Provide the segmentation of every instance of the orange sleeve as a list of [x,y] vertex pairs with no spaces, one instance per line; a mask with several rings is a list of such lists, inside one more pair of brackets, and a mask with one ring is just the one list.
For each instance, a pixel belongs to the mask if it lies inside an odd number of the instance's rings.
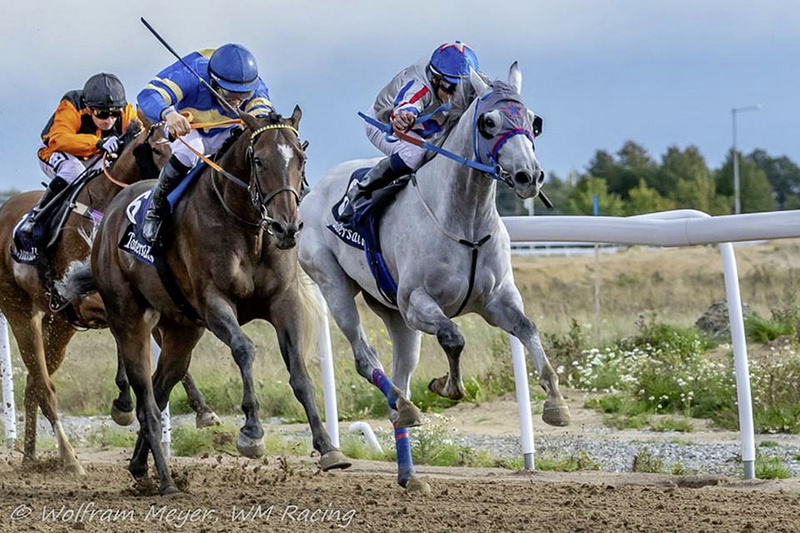
[[128,127],[133,123],[139,123],[142,127],[142,123],[138,116],[136,111],[131,103],[128,103],[123,110],[121,119],[122,121],[121,129],[123,136],[127,131]]
[[48,134],[48,146],[52,152],[63,152],[82,157],[87,157],[99,153],[96,144],[100,138],[92,134],[78,134],[81,124],[81,117],[78,111],[67,99],[61,101],[55,113],[53,123]]

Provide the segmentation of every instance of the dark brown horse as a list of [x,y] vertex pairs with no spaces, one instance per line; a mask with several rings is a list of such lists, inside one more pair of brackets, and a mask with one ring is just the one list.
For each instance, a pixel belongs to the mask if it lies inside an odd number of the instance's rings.
[[[254,392],[252,366],[256,353],[254,344],[243,332],[240,326],[258,318],[273,324],[295,395],[304,407],[312,431],[314,448],[321,454],[321,469],[346,468],[351,463],[334,447],[317,411],[313,386],[303,360],[304,331],[312,329],[313,317],[306,317],[313,298],[299,278],[295,243],[301,226],[297,209],[304,178],[305,153],[296,134],[302,111],[297,106],[289,120],[273,114],[263,119],[242,115],[244,130],[218,162],[229,177],[206,167],[186,199],[176,206],[166,238],[165,258],[181,291],[199,316],[202,326],[186,318],[169,296],[153,267],[140,263],[117,247],[128,225],[126,206],[153,185],[145,182],[128,188],[115,198],[99,228],[92,255],[92,276],[106,306],[109,324],[137,399],[137,415],[141,428],[128,470],[136,479],[147,475],[148,450],[153,454],[162,494],[177,492],[159,443],[161,431],[159,412],[166,406],[170,391],[187,371],[193,348],[206,328],[229,346],[243,378],[242,410],[247,418],[236,443],[243,456],[258,457],[264,454],[262,425],[259,419],[259,403]],[[154,375],[150,369],[150,330],[160,331],[162,353]],[[85,272],[74,275],[72,288],[77,291],[92,289]]]
[[[72,211],[64,223],[57,241],[43,254],[39,265],[18,264],[12,257],[13,230],[20,217],[36,203],[41,195],[39,190],[12,196],[0,209],[0,309],[7,318],[28,372],[25,394],[25,425],[24,452],[26,460],[35,459],[37,413],[40,406],[52,426],[57,439],[60,457],[65,471],[84,474],[58,418],[55,390],[50,376],[58,369],[64,358],[69,341],[79,328],[106,327],[105,312],[101,298],[96,294],[68,302],[61,299],[58,288],[67,271],[81,264],[88,264],[96,224],[90,215]],[[159,141],[163,138],[158,130],[152,128],[136,136],[123,151],[108,175],[123,184],[157,176],[159,168],[170,156],[169,146]],[[122,188],[101,174],[89,180],[76,199],[77,208],[85,213],[93,211],[101,213]],[[133,405],[124,368],[118,359],[117,384],[121,392],[112,407],[112,414],[117,422],[126,425],[132,423]],[[205,403],[188,377],[188,390],[194,402]]]

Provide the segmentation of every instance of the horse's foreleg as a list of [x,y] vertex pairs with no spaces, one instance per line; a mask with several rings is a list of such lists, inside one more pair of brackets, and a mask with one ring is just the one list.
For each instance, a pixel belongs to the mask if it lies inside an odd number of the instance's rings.
[[214,411],[207,404],[204,396],[195,384],[193,379],[188,370],[181,380],[187,395],[191,409],[196,413],[196,427],[201,428],[221,425],[221,421]]
[[29,372],[27,376],[24,399],[25,413],[24,454],[23,461],[34,461],[36,458],[36,448],[37,420],[39,407],[38,396],[38,391],[32,374]]
[[[41,408],[43,413],[50,423],[57,440],[59,453],[63,467],[67,472],[81,475],[86,474],[77,459],[73,449],[67,438],[57,414],[57,404],[54,386],[50,377],[45,349],[45,326],[42,312],[23,316],[11,314],[8,318],[18,344],[21,356],[29,372],[25,395],[26,423],[24,447],[26,458],[35,459],[36,419],[37,406]],[[55,371],[63,357],[65,345],[61,345],[59,338],[51,338],[52,344],[49,348],[55,351],[52,366]]]
[[[314,386],[309,376],[303,359],[302,334],[302,327],[305,321],[317,318],[304,316],[296,291],[270,303],[270,321],[275,328],[282,356],[290,376],[289,382],[298,401],[303,405],[312,433],[313,446],[320,454],[320,464],[323,471],[338,468],[347,468],[352,465],[343,454],[333,446],[329,435],[324,427],[316,404]],[[328,423],[339,423],[334,420]]]
[[524,315],[521,296],[512,283],[508,283],[509,289],[493,297],[486,306],[481,314],[490,324],[495,325],[519,339],[529,352],[539,377],[539,383],[547,394],[542,417],[545,423],[555,426],[565,426],[570,424],[570,415],[568,407],[560,391],[558,377],[547,358],[543,349],[538,331],[534,323]]
[[438,341],[448,358],[449,372],[446,376],[432,380],[429,385],[429,389],[439,395],[454,400],[460,400],[465,393],[460,370],[460,356],[465,345],[465,341],[457,326],[444,313],[438,303],[434,301],[424,288],[417,288],[409,295],[408,306],[405,312],[408,323],[413,327],[427,333],[436,335]]
[[245,424],[240,430],[237,445],[239,452],[246,457],[261,457],[264,453],[263,437],[264,433],[259,417],[259,404],[255,391],[252,368],[256,353],[254,344],[250,338],[245,335],[239,325],[232,304],[221,295],[216,293],[205,294],[206,305],[205,322],[208,329],[231,349],[233,358],[240,370],[243,384],[243,397],[241,406],[245,416]]
[[135,418],[134,407],[130,392],[130,386],[121,355],[118,350],[117,357],[117,372],[115,378],[115,382],[119,392],[118,397],[112,401],[111,412],[112,419],[120,426],[127,426],[133,423]]
[[[410,380],[419,360],[421,341],[421,333],[408,328],[400,313],[384,306],[369,296],[365,296],[365,300],[384,322],[392,342],[393,352],[393,377],[395,384],[411,398],[410,389]],[[397,483],[410,492],[430,492],[430,486],[421,478],[417,477],[413,464],[411,450],[409,430],[393,422],[395,434],[395,441],[398,471]],[[396,412],[391,412],[390,417],[393,421],[397,419]]]
[[[414,427],[422,424],[422,416],[417,407],[406,397],[406,393],[396,386],[389,377],[385,375],[382,365],[375,351],[369,344],[360,322],[358,311],[354,298],[356,293],[352,286],[352,282],[336,263],[329,263],[330,269],[324,273],[324,278],[314,277],[326,299],[331,315],[351,345],[358,373],[381,390],[387,400],[388,407],[397,413],[395,421],[402,427]],[[332,273],[341,273],[332,279]]]

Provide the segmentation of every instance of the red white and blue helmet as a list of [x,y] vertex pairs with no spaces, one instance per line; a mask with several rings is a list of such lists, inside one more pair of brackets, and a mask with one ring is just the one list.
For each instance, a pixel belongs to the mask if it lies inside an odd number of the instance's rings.
[[468,77],[470,68],[479,71],[479,62],[476,54],[467,44],[459,41],[450,43],[445,43],[438,47],[432,54],[429,66],[433,73],[440,76],[450,83],[457,83]]
[[247,92],[255,90],[258,85],[258,67],[254,55],[246,48],[239,44],[228,43],[218,48],[213,52],[209,61],[209,73],[212,80],[225,90],[233,92]]

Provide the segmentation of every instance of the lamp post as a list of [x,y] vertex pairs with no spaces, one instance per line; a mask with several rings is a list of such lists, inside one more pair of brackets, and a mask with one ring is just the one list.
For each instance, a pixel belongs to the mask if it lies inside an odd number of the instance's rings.
[[732,117],[733,149],[734,190],[735,204],[735,214],[741,214],[741,209],[740,186],[739,166],[737,146],[737,113],[745,111],[756,111],[761,109],[761,103],[749,106],[741,107],[731,109]]

